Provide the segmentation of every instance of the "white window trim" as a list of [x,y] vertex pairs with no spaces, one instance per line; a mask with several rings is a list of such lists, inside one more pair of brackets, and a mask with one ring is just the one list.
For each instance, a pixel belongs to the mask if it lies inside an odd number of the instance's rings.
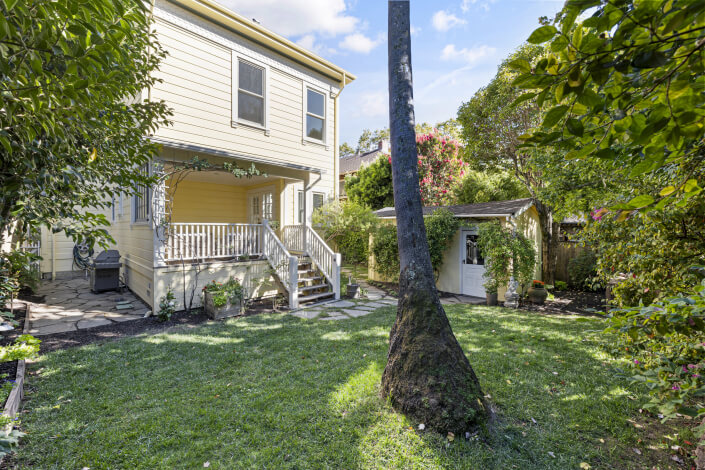
[[[147,220],[136,220],[136,211],[137,195],[134,193],[130,199],[131,215],[131,224],[138,226],[143,226],[151,224],[153,215],[152,199],[154,196],[154,190],[150,186],[149,191],[150,199],[147,204],[148,212],[148,216]],[[148,161],[148,175],[151,176],[153,170],[152,163]]]
[[[328,119],[329,121],[328,111],[330,95],[329,91],[317,86],[311,84],[304,81],[302,84],[302,142],[305,146],[308,143],[325,146],[325,150],[330,150],[330,146],[328,144]],[[308,89],[323,95],[324,99],[324,112],[323,139],[321,140],[311,138],[306,135],[307,100],[307,93]]]
[[[270,67],[266,64],[236,51],[232,49],[231,62],[231,72],[232,76],[231,87],[232,106],[231,107],[231,125],[234,129],[240,126],[264,131],[264,136],[269,136],[271,132],[269,116],[269,88]],[[264,126],[238,118],[238,107],[239,69],[238,65],[241,60],[263,69],[264,73],[263,86],[264,108]]]

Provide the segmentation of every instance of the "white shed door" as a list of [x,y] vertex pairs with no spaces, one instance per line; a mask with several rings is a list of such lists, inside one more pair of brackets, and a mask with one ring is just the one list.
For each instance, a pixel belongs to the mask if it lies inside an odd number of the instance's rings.
[[462,257],[461,262],[461,274],[462,294],[465,295],[479,297],[485,297],[485,290],[483,284],[484,280],[483,275],[485,271],[484,262],[477,245],[478,232],[472,231],[462,231],[461,236],[461,242],[463,245],[461,248]]

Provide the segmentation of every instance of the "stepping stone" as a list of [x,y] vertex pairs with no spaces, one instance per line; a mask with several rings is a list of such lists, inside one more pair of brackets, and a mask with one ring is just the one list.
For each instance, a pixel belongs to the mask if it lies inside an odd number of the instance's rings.
[[377,308],[386,307],[387,305],[382,303],[376,302],[368,302],[362,305],[373,308]]
[[301,311],[291,312],[291,315],[296,316],[296,317],[309,320],[317,317],[321,314],[320,310],[299,310]]
[[345,308],[354,307],[356,304],[353,302],[345,300],[339,300],[339,301],[329,304],[326,305],[326,307],[339,308]]
[[31,328],[29,333],[36,336],[52,334],[61,333],[71,331],[75,331],[76,327],[74,322],[64,322],[50,325],[37,328]]
[[137,318],[136,316],[132,315],[127,315],[116,313],[106,313],[103,317],[116,322],[123,322],[127,321],[136,320]]
[[116,307],[117,310],[123,310],[132,309],[135,307],[131,304],[133,303],[123,303],[121,304],[117,304]]
[[32,320],[30,323],[32,328],[41,328],[59,323],[65,323],[64,319],[60,317],[56,318],[48,318]]
[[328,317],[318,319],[320,320],[325,320],[323,321],[334,320],[340,320],[349,319],[349,317],[345,316],[332,316]]
[[86,329],[101,326],[108,325],[112,323],[111,321],[105,318],[97,317],[92,319],[86,319],[78,321],[76,325],[78,329]]
[[371,311],[369,312],[376,310],[376,308],[374,307],[370,307],[364,304],[358,304],[355,308],[355,309],[360,310]]
[[343,312],[350,316],[355,318],[367,315],[369,315],[373,311],[359,310],[344,309]]

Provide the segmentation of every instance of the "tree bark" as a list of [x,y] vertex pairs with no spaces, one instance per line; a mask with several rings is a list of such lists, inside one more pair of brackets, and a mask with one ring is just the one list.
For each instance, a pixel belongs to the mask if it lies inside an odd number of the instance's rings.
[[553,218],[553,213],[550,207],[542,203],[537,200],[536,205],[537,211],[539,215],[539,220],[542,232],[542,245],[541,250],[542,270],[542,280],[549,284],[554,284],[557,259],[559,224]]
[[414,119],[408,0],[389,0],[389,93],[393,184],[396,212],[400,269],[399,301],[396,319],[390,333],[390,344],[387,363],[382,378],[382,395],[389,400],[395,409],[439,432],[461,432],[484,426],[490,413],[476,375],[455,337],[439,299],[435,284],[423,219],[421,197],[419,188]]

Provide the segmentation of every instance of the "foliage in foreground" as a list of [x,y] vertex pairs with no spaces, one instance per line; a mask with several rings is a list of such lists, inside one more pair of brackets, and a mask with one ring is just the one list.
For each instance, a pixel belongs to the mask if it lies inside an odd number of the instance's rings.
[[168,124],[169,111],[163,102],[141,100],[142,92],[155,84],[154,72],[165,54],[150,28],[149,5],[139,1],[93,0],[89,2],[49,2],[41,0],[0,1],[0,146],[3,156],[0,177],[0,236],[11,234],[14,222],[23,221],[16,231],[23,234],[27,227],[45,226],[66,232],[70,236],[109,241],[110,236],[104,227],[110,225],[105,217],[86,208],[105,208],[119,191],[133,192],[137,185],[149,183],[150,178],[134,169],[145,164],[158,150],[158,146],[144,137],[153,133],[158,126]]
[[[620,341],[616,343],[616,349],[631,360],[634,371],[633,380],[647,385],[652,399],[643,407],[654,410],[669,419],[681,414],[702,419],[705,415],[705,408],[701,403],[705,394],[705,280],[689,295],[665,298],[649,305],[610,311],[611,324],[607,332],[619,332]],[[705,433],[705,426],[700,426],[699,433]],[[700,267],[701,273],[705,273],[705,268]]]
[[627,364],[604,353],[598,331],[605,325],[600,319],[575,319],[478,306],[456,305],[445,307],[457,339],[475,366],[476,373],[501,414],[495,440],[484,442],[459,435],[451,442],[444,436],[418,430],[418,425],[395,413],[379,396],[380,377],[386,360],[388,331],[396,312],[392,306],[358,319],[341,321],[305,321],[285,314],[258,315],[127,339],[52,352],[43,356],[29,370],[36,373],[24,404],[23,427],[28,434],[17,456],[19,468],[201,468],[208,461],[211,468],[311,468],[498,469],[553,470],[576,469],[585,461],[593,470],[669,468],[668,447],[626,420],[635,419],[649,428],[654,421],[644,422],[637,409],[648,398],[642,387],[615,376],[613,369]]
[[[669,0],[604,2],[592,1],[568,1],[552,23],[548,22],[534,31],[528,39],[531,44],[549,43],[551,53],[534,65],[525,60],[515,60],[511,65],[520,74],[513,82],[515,86],[528,90],[517,102],[536,99],[539,106],[553,106],[545,113],[540,128],[525,140],[528,147],[561,149],[569,160],[607,161],[616,163],[615,170],[625,178],[634,178],[654,172],[666,172],[669,177],[668,186],[636,194],[614,208],[625,211],[632,211],[650,207],[661,208],[673,201],[684,202],[703,191],[699,183],[703,170],[705,100],[703,74],[705,70],[705,4],[700,0]],[[594,7],[590,17],[582,20],[577,19]]]
[[[437,276],[440,271],[448,245],[456,234],[460,226],[460,222],[448,209],[438,209],[430,215],[423,218],[429,246],[429,252],[432,266]],[[388,224],[382,224],[375,233],[372,243],[372,251],[375,262],[375,271],[388,280],[398,280],[400,269],[396,226]]]

